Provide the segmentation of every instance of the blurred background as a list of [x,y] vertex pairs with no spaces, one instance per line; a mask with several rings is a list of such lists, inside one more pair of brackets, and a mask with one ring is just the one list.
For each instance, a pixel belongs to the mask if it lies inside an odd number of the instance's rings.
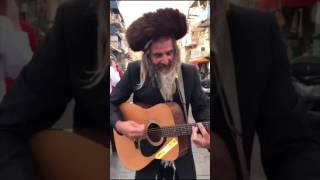
[[[273,13],[276,17],[278,22],[279,28],[282,33],[283,41],[287,48],[288,60],[291,65],[292,78],[292,82],[300,98],[305,102],[308,113],[307,121],[309,121],[314,131],[315,136],[320,136],[320,56],[320,0],[231,0],[234,4],[266,12]],[[260,180],[266,180],[260,161],[259,152],[260,152],[258,139],[256,137],[255,140],[252,161],[251,179]]]

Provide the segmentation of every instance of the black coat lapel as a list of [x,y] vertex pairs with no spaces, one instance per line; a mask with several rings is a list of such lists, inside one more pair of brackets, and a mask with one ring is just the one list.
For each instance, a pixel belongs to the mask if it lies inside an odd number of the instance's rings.
[[215,72],[215,77],[217,81],[219,95],[222,103],[226,121],[232,131],[233,138],[235,142],[237,150],[240,166],[240,171],[244,180],[249,179],[249,173],[245,155],[244,150],[242,139],[242,126],[238,101],[237,88],[233,56],[231,45],[230,36],[229,26],[227,16],[227,10],[225,6],[224,1],[220,1],[216,1],[214,5],[215,9],[214,12],[216,13],[213,18],[213,24],[214,28],[213,33],[213,48],[215,57],[214,62],[216,68],[214,68]]

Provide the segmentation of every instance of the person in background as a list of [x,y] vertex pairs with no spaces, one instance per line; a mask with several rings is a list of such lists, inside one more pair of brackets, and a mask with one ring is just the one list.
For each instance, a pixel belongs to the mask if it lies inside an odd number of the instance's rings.
[[15,0],[0,0],[0,59],[0,80],[1,82],[0,103],[2,98],[7,91],[13,84],[18,75],[22,69],[29,61],[33,53],[30,46],[30,42],[26,33],[20,28],[19,10]]
[[22,30],[28,34],[30,45],[33,52],[34,52],[38,49],[39,43],[39,36],[37,30],[26,22],[26,20],[22,19],[20,19],[20,25]]
[[120,75],[116,68],[117,68],[116,65],[115,61],[116,59],[114,55],[111,55],[110,58],[110,95],[111,93],[115,88],[117,84],[120,80]]

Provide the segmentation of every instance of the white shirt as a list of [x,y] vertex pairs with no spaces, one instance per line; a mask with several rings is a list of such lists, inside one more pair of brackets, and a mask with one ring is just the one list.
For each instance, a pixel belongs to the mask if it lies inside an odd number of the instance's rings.
[[33,54],[30,46],[28,37],[27,33],[19,29],[16,24],[15,24],[8,18],[6,16],[0,15],[0,73],[0,102],[5,93],[5,87],[4,78],[7,76],[14,79],[16,78],[22,69],[30,60]]
[[120,80],[120,76],[118,72],[113,68],[115,67],[110,66],[110,95],[112,91],[112,87],[115,87],[116,85]]

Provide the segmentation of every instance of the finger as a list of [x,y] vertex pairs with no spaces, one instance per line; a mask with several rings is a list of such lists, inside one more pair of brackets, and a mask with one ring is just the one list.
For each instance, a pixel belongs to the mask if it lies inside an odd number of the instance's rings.
[[139,138],[143,136],[143,134],[135,132],[130,132],[128,135],[130,139],[134,139]]
[[132,127],[136,129],[144,130],[144,124],[143,124],[133,123],[135,124],[131,124],[131,128]]
[[142,132],[145,130],[145,125],[144,124],[140,124],[139,127],[140,127]]
[[192,134],[192,138],[191,138],[194,143],[198,146],[201,146],[202,144],[202,138],[199,138],[198,133],[198,128],[196,127],[192,127],[193,129],[192,128],[193,133]]
[[130,126],[127,126],[125,130],[122,132],[129,138],[139,135],[140,132],[134,127],[129,125]]
[[197,138],[197,134],[198,128],[194,126],[192,126],[192,138],[191,136],[192,140],[198,139]]
[[195,144],[197,147],[204,148],[208,147],[210,143],[210,134],[209,136],[208,134],[209,138],[207,139],[206,139],[203,137],[198,136],[198,135],[197,131],[194,130],[199,128],[194,127],[193,129],[193,133],[195,133],[195,135],[193,135],[192,140]]
[[140,134],[143,135],[146,133],[146,128],[145,124],[140,124],[139,127]]
[[202,138],[200,138],[196,140],[196,143],[199,147],[204,148],[209,148],[210,146],[210,141],[208,141]]
[[129,121],[130,125],[134,126],[135,127],[139,126],[140,124],[134,121]]
[[136,123],[132,120],[127,120],[126,122],[130,123],[131,124]]
[[143,124],[138,126],[133,126],[133,127],[132,131],[139,134],[143,134],[145,131],[145,127]]
[[144,134],[143,130],[142,133],[140,130],[136,130],[136,129],[130,132],[130,134],[131,136],[136,137],[142,137]]
[[134,125],[132,126],[136,128],[136,131],[138,131],[142,133],[145,131],[145,125],[144,124],[134,123],[136,124],[132,124]]
[[195,127],[192,127],[192,130],[191,139],[193,142],[196,138],[196,131]]
[[207,131],[203,125],[202,123],[198,123],[198,128],[199,128],[201,133],[203,137],[207,139],[210,138],[210,137]]
[[193,142],[199,147],[203,147],[203,141],[201,139],[197,138],[196,139],[195,138]]

